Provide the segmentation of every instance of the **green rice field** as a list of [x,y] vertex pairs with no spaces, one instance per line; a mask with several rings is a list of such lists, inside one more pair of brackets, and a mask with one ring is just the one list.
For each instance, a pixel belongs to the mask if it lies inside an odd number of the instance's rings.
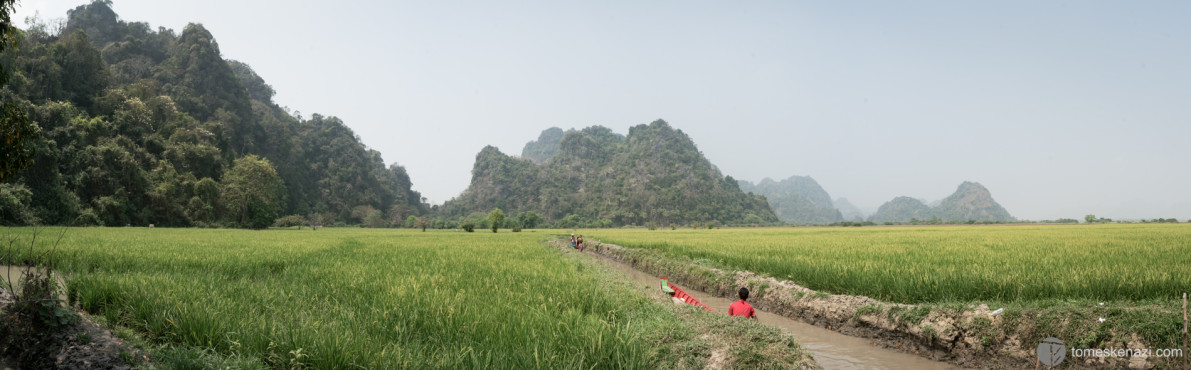
[[[144,335],[149,342],[214,351],[240,367],[304,368],[654,368],[664,353],[661,345],[644,337],[676,325],[675,314],[635,291],[607,283],[606,276],[544,244],[546,232],[499,233],[427,232],[387,229],[268,230],[264,231],[144,228],[66,228],[56,256],[60,270],[66,273],[71,299],[85,310]],[[63,228],[42,228],[39,243],[47,247]],[[30,236],[32,228],[0,229],[6,235]]]
[[[676,313],[587,264],[542,242],[572,230],[529,230],[519,233],[421,231],[405,229],[239,230],[140,228],[41,228],[38,245],[47,249],[60,232],[63,237],[54,255],[74,304],[109,323],[130,329],[152,345],[167,346],[154,354],[174,368],[234,367],[317,368],[654,368],[683,355],[659,340],[683,333]],[[1113,301],[1119,307],[1160,300],[1164,308],[1182,292],[1191,291],[1191,224],[1109,224],[1105,225],[1056,225],[703,229],[617,229],[577,230],[589,240],[651,250],[664,256],[688,258],[714,266],[758,272],[831,293],[863,295],[900,303],[1084,301]],[[0,234],[28,239],[32,228],[0,228]],[[222,359],[191,366],[185,364],[197,353]],[[18,253],[4,263],[17,264],[28,257]]]
[[1100,224],[1092,225],[1020,225],[826,228],[668,229],[582,230],[590,238],[629,247],[654,250],[669,256],[684,256],[716,266],[751,271],[794,281],[809,288],[839,294],[864,295],[887,301],[910,303],[988,300],[1007,302],[1074,299],[1119,301],[1172,300],[1191,289],[1191,224]]

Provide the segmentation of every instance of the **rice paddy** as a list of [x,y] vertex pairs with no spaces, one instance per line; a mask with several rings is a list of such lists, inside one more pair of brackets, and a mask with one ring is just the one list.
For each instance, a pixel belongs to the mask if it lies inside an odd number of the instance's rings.
[[[66,273],[71,300],[85,310],[143,334],[148,341],[213,351],[224,357],[273,368],[656,368],[661,344],[643,338],[665,324],[675,325],[674,313],[638,293],[612,284],[590,267],[543,245],[544,233],[476,233],[362,229],[286,230],[263,231],[143,228],[68,228],[57,252],[59,268]],[[43,229],[40,241],[49,242],[61,229]],[[29,235],[31,229],[5,229],[6,234]]]
[[628,247],[651,249],[670,256],[684,256],[722,267],[751,271],[796,282],[809,288],[839,294],[864,295],[887,301],[910,303],[988,300],[1007,302],[1074,299],[1119,301],[1170,300],[1191,289],[1191,224],[1107,224],[1099,225],[1029,225],[826,228],[702,229],[654,230],[583,230],[591,238]]

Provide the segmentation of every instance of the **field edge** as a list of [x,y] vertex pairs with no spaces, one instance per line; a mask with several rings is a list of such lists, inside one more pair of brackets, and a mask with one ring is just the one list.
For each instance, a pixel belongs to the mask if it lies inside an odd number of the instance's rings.
[[[1036,346],[1044,337],[1068,338],[1068,348],[1181,348],[1179,341],[1165,332],[1177,322],[1181,331],[1181,313],[1166,305],[1122,306],[1118,303],[1094,305],[1089,302],[1065,301],[1007,304],[1001,313],[994,315],[988,305],[975,303],[904,304],[884,302],[863,296],[838,295],[815,291],[786,280],[781,280],[748,271],[721,269],[681,256],[669,256],[657,251],[627,247],[591,240],[589,250],[652,274],[669,276],[674,281],[719,297],[731,298],[739,287],[746,286],[755,293],[749,302],[761,309],[849,335],[871,339],[880,346],[966,367],[1028,367],[1036,364]],[[1077,366],[1099,368],[1176,368],[1182,366],[1182,357],[1107,358],[1068,360]],[[1113,325],[1099,325],[1105,317],[1114,320]],[[1149,318],[1171,316],[1172,320],[1153,320]]]

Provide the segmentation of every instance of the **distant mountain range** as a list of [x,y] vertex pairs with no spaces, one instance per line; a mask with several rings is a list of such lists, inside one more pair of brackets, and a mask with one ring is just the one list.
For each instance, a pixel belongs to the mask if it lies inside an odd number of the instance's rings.
[[767,178],[756,184],[746,181],[738,181],[740,190],[765,196],[774,213],[782,222],[799,225],[828,224],[844,221],[856,222],[869,221],[876,223],[908,223],[916,221],[964,222],[969,221],[992,222],[1006,222],[1016,220],[993,199],[989,191],[979,183],[965,182],[960,185],[955,193],[946,198],[932,202],[929,206],[925,200],[906,196],[898,197],[884,204],[873,215],[867,215],[845,198],[839,198],[833,201],[825,190],[810,176],[793,176],[784,180],[777,181]]
[[1006,210],[993,199],[988,189],[976,182],[963,182],[952,195],[939,201],[937,206],[932,207],[917,199],[903,196],[895,198],[881,206],[868,220],[876,223],[891,222],[910,222],[914,220],[924,221],[935,218],[941,221],[982,221],[1007,222],[1016,220]]
[[[514,211],[539,209],[552,220],[574,214],[590,219],[614,220],[614,224],[669,223],[715,220],[727,223],[756,223],[772,215],[782,222],[799,225],[865,221],[905,223],[935,220],[945,222],[981,221],[1006,222],[1015,219],[993,199],[988,189],[976,182],[965,182],[949,197],[932,202],[907,196],[898,197],[884,204],[873,214],[867,215],[845,198],[833,199],[811,176],[794,176],[778,181],[766,177],[757,183],[741,180],[736,181],[737,190],[711,186],[720,175],[719,170],[700,154],[688,137],[661,120],[651,124],[634,127],[627,138],[600,126],[568,131],[555,127],[544,130],[537,139],[526,144],[519,158],[505,156],[494,148],[486,148],[478,157],[472,187],[446,208],[454,214],[476,213],[498,206]],[[727,213],[703,209],[693,216],[686,215],[698,206],[689,200],[707,196],[733,208]],[[748,200],[759,198],[737,195],[737,191],[765,197],[768,212],[762,211]],[[522,176],[511,176],[531,183],[493,179],[505,175],[503,171],[521,172]],[[527,186],[540,196],[522,196],[506,193]],[[567,195],[548,199],[572,199],[568,201],[537,202],[541,195],[556,193]],[[480,164],[484,161],[505,161],[497,173]],[[724,216],[742,211],[753,216],[748,222]],[[643,203],[649,211],[634,209]],[[561,207],[546,207],[545,204],[561,204]],[[558,177],[547,181],[537,177]],[[576,182],[586,185],[576,189]],[[609,197],[606,192],[620,195]]]
[[834,204],[841,214],[844,220],[856,222],[865,221],[867,215],[858,207],[854,205],[848,200],[845,198],[839,198],[834,201]]
[[738,181],[741,190],[765,196],[774,213],[781,221],[792,224],[825,224],[843,221],[843,216],[836,208],[827,192],[812,178],[808,176],[792,176],[784,180],[778,181],[766,178],[755,185],[750,182],[742,180]]

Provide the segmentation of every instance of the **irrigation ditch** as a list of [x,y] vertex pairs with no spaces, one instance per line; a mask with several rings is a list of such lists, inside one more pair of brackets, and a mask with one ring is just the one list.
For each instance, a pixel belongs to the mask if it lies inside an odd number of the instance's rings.
[[[665,256],[655,251],[627,247],[590,240],[587,250],[611,262],[623,264],[651,276],[667,276],[688,291],[694,290],[723,299],[734,298],[739,287],[748,287],[752,293],[749,301],[756,309],[853,337],[866,339],[870,348],[886,348],[932,360],[969,368],[1034,368],[1040,366],[1037,350],[1042,339],[1049,337],[1071,338],[1067,348],[1155,348],[1153,340],[1147,341],[1147,327],[1176,322],[1183,324],[1182,312],[1161,307],[1077,307],[1069,305],[1034,308],[1015,308],[997,311],[984,304],[905,304],[884,302],[864,296],[838,295],[815,291],[786,280],[781,280],[747,271],[731,271],[709,266],[687,258]],[[1055,368],[1182,368],[1186,357],[1091,357],[1075,358],[1069,357]],[[1125,311],[1137,318],[1152,315],[1181,316],[1174,320],[1135,323],[1134,330],[1123,330],[1107,325],[1097,325],[1097,315],[1112,317],[1108,313]],[[895,362],[861,367],[899,367]],[[844,361],[841,367],[851,367]]]

